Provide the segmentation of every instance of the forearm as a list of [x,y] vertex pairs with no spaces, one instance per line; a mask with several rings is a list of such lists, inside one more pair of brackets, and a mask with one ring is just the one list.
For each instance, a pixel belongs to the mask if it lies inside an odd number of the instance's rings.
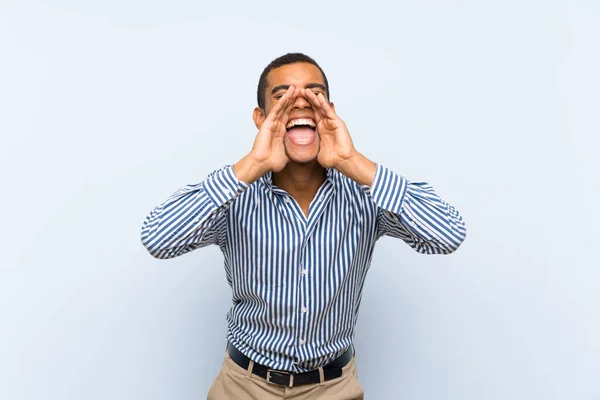
[[238,180],[246,183],[250,185],[266,173],[268,172],[268,168],[265,167],[263,163],[258,162],[254,156],[250,153],[244,157],[237,162],[233,167],[234,172],[238,179]]
[[339,163],[336,169],[349,178],[361,185],[371,186],[374,180],[377,168],[377,165],[359,152],[354,151],[349,158]]

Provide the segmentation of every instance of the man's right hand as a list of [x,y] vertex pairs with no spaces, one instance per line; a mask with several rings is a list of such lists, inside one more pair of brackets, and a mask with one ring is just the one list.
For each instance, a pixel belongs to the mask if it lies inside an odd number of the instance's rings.
[[269,171],[278,172],[284,168],[289,160],[285,152],[284,142],[289,114],[297,97],[300,93],[300,90],[291,85],[285,93],[272,108],[267,117],[263,122],[260,127],[252,149],[249,154],[234,165],[234,171],[239,180],[250,184]]

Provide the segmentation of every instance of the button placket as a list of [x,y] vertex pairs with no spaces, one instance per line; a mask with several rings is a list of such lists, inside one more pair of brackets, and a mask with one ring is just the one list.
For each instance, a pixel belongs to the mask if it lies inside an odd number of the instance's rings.
[[298,304],[299,320],[300,321],[298,335],[299,340],[298,342],[300,346],[305,345],[307,340],[306,336],[307,332],[307,325],[308,321],[307,316],[308,309],[307,306],[309,291],[309,283],[306,278],[308,272],[307,265],[308,260],[307,259],[308,245],[306,241],[306,235],[301,247],[302,257],[301,266],[301,275],[300,275]]

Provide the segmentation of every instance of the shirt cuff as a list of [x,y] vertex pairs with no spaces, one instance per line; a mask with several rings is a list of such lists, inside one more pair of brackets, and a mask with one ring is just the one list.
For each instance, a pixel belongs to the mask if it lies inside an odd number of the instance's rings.
[[404,201],[408,186],[408,180],[380,164],[378,164],[373,182],[371,186],[362,185],[361,187],[373,200],[379,207],[391,212],[398,214],[402,211]]
[[239,181],[233,169],[233,165],[229,165],[212,173],[204,182],[204,187],[207,195],[216,206],[219,207],[230,202],[250,186],[250,185],[242,181]]

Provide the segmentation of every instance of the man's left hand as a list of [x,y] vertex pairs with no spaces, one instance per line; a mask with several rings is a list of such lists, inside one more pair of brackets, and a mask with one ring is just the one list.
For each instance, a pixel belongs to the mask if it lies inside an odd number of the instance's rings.
[[372,185],[377,168],[376,164],[369,160],[355,149],[351,138],[345,123],[336,114],[334,108],[320,92],[317,96],[310,89],[303,89],[302,94],[312,104],[317,124],[317,132],[320,138],[320,148],[317,159],[320,165],[326,168],[334,168],[358,183],[364,185]]
[[320,138],[320,150],[317,159],[320,165],[326,168],[338,168],[339,165],[350,159],[356,152],[351,138],[346,125],[343,120],[338,117],[333,108],[324,96],[320,93],[316,95],[309,89],[303,89],[303,96],[309,100],[313,107],[317,125],[317,132]]

